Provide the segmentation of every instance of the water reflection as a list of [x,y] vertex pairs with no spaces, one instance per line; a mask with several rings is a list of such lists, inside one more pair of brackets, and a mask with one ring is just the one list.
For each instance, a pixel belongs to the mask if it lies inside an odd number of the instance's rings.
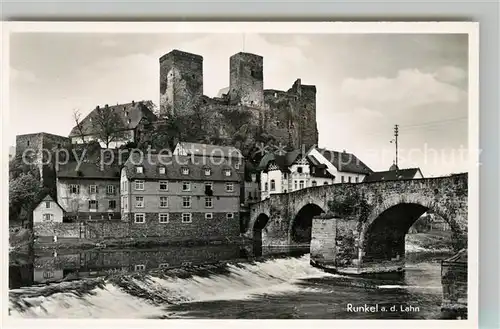
[[16,256],[14,256],[9,267],[9,288],[12,289],[35,284],[40,284],[100,276],[119,271],[124,272],[150,271],[151,270],[193,266],[205,264],[211,264],[248,257],[245,250],[241,245],[210,245],[206,246],[178,247],[161,247],[154,249],[132,249],[112,250],[108,249],[84,251],[76,250],[41,251],[24,256],[22,261],[16,261]]

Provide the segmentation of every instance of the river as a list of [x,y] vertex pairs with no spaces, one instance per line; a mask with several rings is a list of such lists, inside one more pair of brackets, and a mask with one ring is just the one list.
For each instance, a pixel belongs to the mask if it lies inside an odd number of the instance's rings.
[[380,279],[353,277],[326,273],[309,265],[309,254],[279,257],[269,257],[257,260],[246,259],[238,246],[217,245],[201,247],[81,252],[73,251],[46,252],[11,265],[9,273],[10,299],[9,314],[14,317],[41,318],[203,318],[226,319],[388,319],[438,319],[443,317],[440,310],[442,292],[439,261],[450,255],[445,253],[421,252],[407,254],[405,278]]

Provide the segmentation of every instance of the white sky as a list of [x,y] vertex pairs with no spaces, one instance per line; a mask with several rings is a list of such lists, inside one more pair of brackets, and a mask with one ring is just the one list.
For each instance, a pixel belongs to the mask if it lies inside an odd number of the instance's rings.
[[317,117],[320,147],[354,153],[373,170],[387,170],[394,158],[394,146],[391,142],[394,124],[400,124],[400,167],[420,167],[425,177],[467,171],[467,110],[468,54],[467,35],[340,34],[260,35],[222,34],[147,34],[19,33],[11,35],[10,106],[10,145],[15,145],[15,135],[45,131],[53,134],[68,135],[73,125],[72,112],[77,108],[85,115],[97,105],[123,103],[135,100],[153,100],[157,105],[159,98],[159,57],[175,48],[204,56],[204,94],[214,97],[219,90],[229,85],[229,57],[240,50],[264,56],[264,88],[287,90],[298,77],[303,83],[317,85]]

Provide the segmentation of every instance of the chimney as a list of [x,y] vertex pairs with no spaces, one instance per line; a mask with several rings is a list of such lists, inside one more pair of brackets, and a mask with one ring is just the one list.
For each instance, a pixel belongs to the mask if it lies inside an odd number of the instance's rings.
[[346,153],[346,150],[344,148],[343,153]]
[[132,105],[135,106],[135,102],[136,101],[132,100]]

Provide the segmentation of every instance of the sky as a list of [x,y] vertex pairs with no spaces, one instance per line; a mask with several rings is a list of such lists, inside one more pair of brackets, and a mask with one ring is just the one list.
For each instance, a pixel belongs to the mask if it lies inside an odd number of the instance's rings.
[[425,177],[438,176],[467,171],[468,123],[468,35],[451,34],[184,34],[24,33],[11,34],[10,53],[10,80],[9,145],[14,145],[16,134],[44,132],[67,136],[73,126],[73,111],[77,108],[84,116],[98,105],[124,103],[141,100],[151,100],[159,105],[159,57],[175,48],[203,56],[204,94],[212,97],[229,85],[229,56],[241,51],[254,53],[264,57],[264,88],[287,90],[297,78],[301,78],[303,84],[315,85],[317,90],[317,118],[320,147],[353,153],[375,171],[387,170],[395,158],[395,146],[392,142],[395,124],[399,124],[399,168],[419,167]]

